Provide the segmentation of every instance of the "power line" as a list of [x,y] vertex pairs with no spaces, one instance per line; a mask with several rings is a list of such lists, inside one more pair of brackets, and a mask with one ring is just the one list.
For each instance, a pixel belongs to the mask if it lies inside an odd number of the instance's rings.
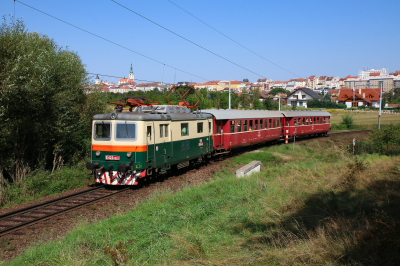
[[255,52],[241,44],[231,38],[213,27],[200,19],[184,9],[176,4],[170,0],[167,0],[171,3],[180,9],[196,19],[212,29],[222,35],[240,46],[245,49],[258,56],[268,62],[283,70],[300,78],[302,77],[282,67],[267,59]]
[[224,60],[241,68],[254,74],[258,76],[265,77],[242,66],[218,54],[213,52],[210,50],[176,33],[157,23],[143,16],[138,13],[119,3],[113,0],[110,0],[113,2],[122,7],[135,14],[152,23],[169,32],[192,44],[216,56]]
[[[94,73],[86,72],[84,73],[91,75],[96,75],[108,77],[115,78],[125,78],[123,77],[115,76],[102,74],[98,73]],[[138,81],[151,82],[149,83],[158,82],[156,81],[150,81],[146,80],[134,79]]]
[[15,1],[39,12],[55,19],[73,27],[92,35],[103,40],[113,44],[129,51],[158,63],[179,71],[195,77],[199,78],[203,80],[208,80],[206,79],[201,77],[190,73],[186,71],[177,68],[159,61],[150,57],[135,51],[131,49],[114,42],[105,38],[88,31],[84,29],[74,25],[42,11],[26,4],[18,0],[15,0]]

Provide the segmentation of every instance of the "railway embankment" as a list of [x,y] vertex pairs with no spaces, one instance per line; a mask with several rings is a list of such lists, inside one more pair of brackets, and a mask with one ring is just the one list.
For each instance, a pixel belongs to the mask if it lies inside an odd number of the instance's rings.
[[[267,146],[260,148],[258,153],[248,152],[223,162],[210,179],[200,185],[176,190],[161,190],[137,205],[132,211],[109,218],[98,223],[80,225],[63,238],[35,244],[10,263],[12,265],[49,263],[71,265],[113,263],[117,265],[128,264],[228,264],[233,265],[256,264],[373,264],[397,265],[400,261],[399,253],[400,243],[400,159],[396,150],[384,150],[388,136],[400,130],[398,126],[393,126],[381,133],[356,133],[309,140],[287,145]],[[262,162],[261,172],[239,179],[235,177],[234,170],[255,159]],[[358,150],[353,156],[351,147],[353,138],[357,138]]]

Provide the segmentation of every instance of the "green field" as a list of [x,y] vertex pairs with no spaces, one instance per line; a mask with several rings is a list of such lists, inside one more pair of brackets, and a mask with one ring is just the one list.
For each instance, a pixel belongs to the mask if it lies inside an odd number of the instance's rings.
[[[400,180],[399,157],[373,154],[353,157],[348,148],[354,136],[360,141],[368,141],[368,135],[356,134],[304,141],[297,144],[293,153],[293,144],[261,147],[257,153],[250,152],[224,162],[222,167],[208,183],[176,192],[161,191],[128,213],[108,219],[93,225],[81,225],[62,239],[46,243],[39,243],[8,264],[13,265],[208,265],[396,265],[400,262]],[[233,170],[255,159],[262,161],[262,171],[251,176],[239,179],[234,176]]]
[[[340,124],[342,120],[342,115],[347,114],[349,114],[353,116],[355,125],[364,126],[369,126],[378,125],[378,112],[345,112],[343,111],[339,112],[335,112],[331,110],[327,110],[332,113],[331,120],[331,124]],[[381,118],[381,125],[387,125],[393,123],[395,124],[400,123],[400,114],[390,114],[382,113]]]

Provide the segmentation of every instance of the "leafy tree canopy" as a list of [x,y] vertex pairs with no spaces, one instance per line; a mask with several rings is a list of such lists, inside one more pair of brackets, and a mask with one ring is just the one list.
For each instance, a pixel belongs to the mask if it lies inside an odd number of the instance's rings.
[[43,34],[27,31],[22,21],[18,20],[14,23],[12,17],[9,23],[5,17],[0,29],[0,125],[0,148],[1,152],[0,157],[0,174],[18,183],[23,175],[17,175],[19,171],[26,172],[40,165],[44,167],[54,168],[54,162],[57,161],[59,165],[70,162],[79,157],[90,148],[88,144],[91,130],[91,118],[95,113],[104,112],[105,101],[104,95],[97,91],[87,95],[88,79],[85,68],[78,55],[71,51],[57,46],[54,40]]
[[283,93],[288,95],[292,93],[291,92],[282,88],[275,88],[271,90],[270,91],[269,93],[275,96],[276,95],[279,93]]

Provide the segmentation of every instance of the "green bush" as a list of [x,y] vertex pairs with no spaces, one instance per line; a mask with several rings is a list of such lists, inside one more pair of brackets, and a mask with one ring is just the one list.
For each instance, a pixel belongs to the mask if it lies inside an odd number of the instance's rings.
[[347,115],[342,115],[342,120],[341,124],[346,126],[347,129],[351,129],[354,123],[354,118],[349,114],[345,114]]

